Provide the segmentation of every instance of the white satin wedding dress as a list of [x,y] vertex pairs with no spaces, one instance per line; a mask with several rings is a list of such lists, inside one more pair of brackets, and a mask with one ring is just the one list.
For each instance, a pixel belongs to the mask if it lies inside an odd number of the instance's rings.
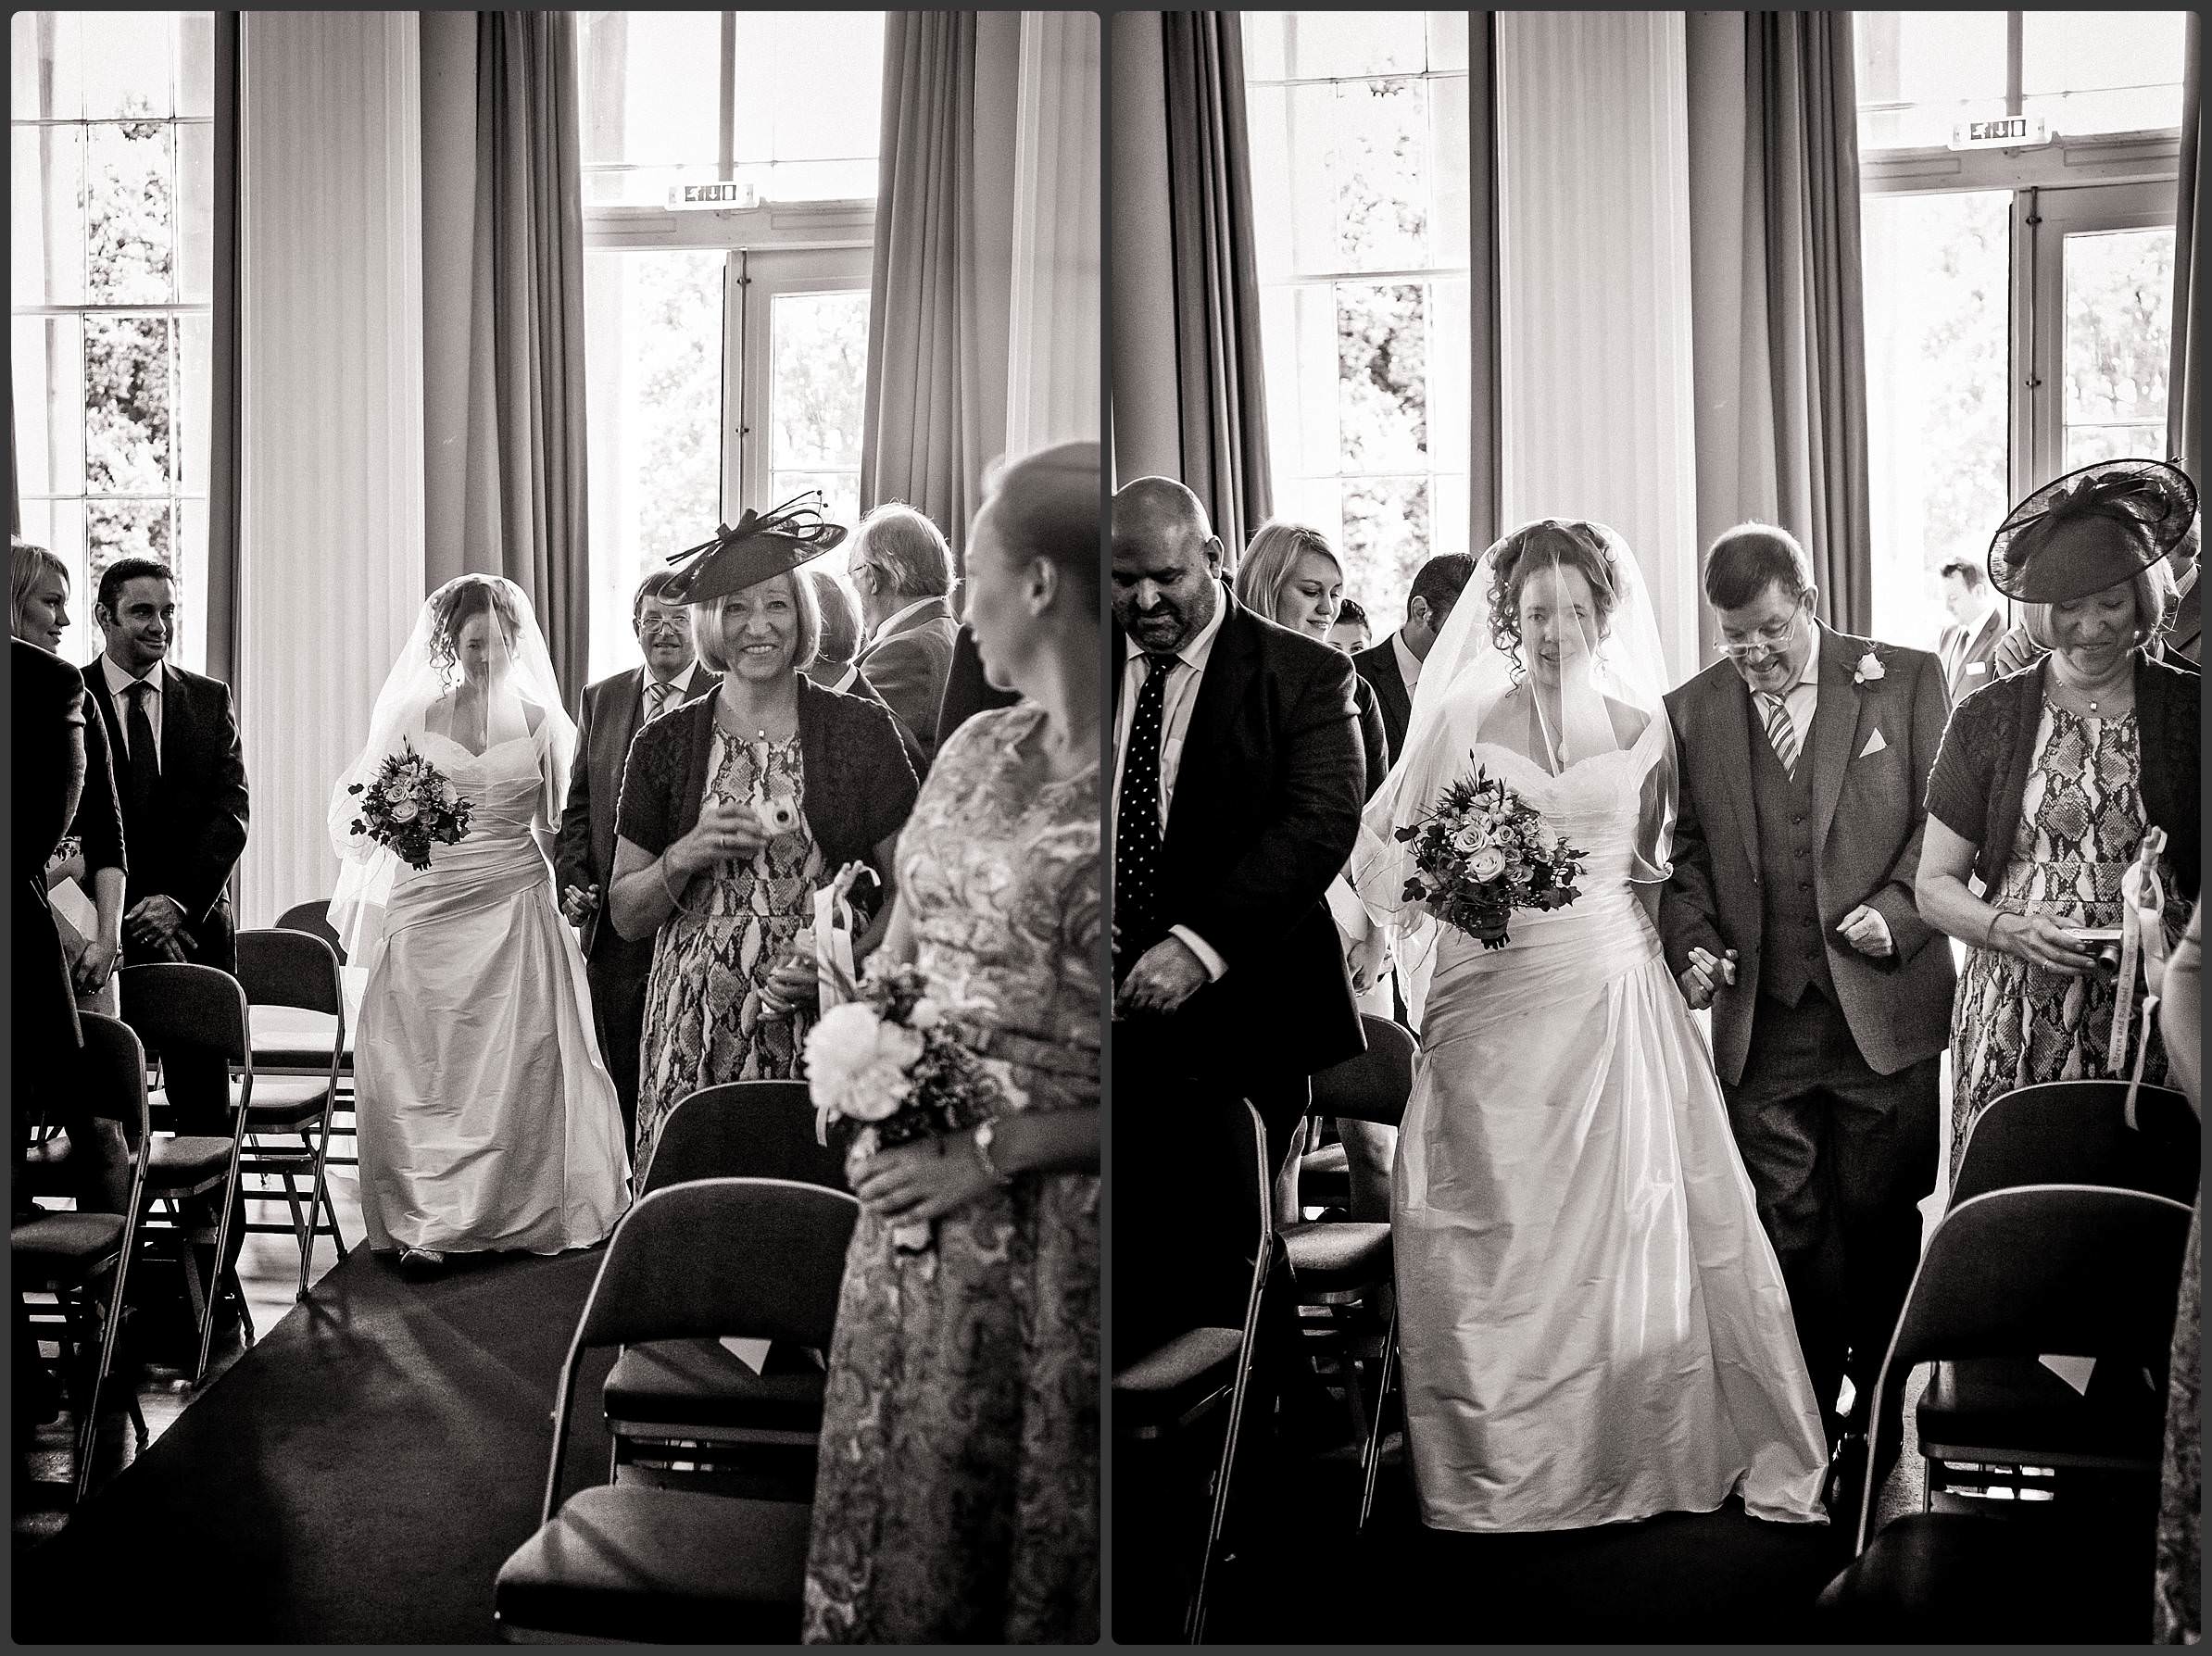
[[1550,1531],[1718,1507],[1734,1492],[1755,1517],[1820,1522],[1826,1442],[1777,1260],[1762,1230],[1709,1057],[1629,880],[1643,779],[1665,731],[1662,719],[1630,749],[1595,755],[1554,776],[1518,752],[1483,743],[1473,755],[1588,855],[1580,899],[1560,911],[1514,915],[1509,947],[1489,952],[1457,930],[1443,931],[1422,1017],[1422,1048],[1393,1173],[1393,1216],[1410,1460],[1426,1523],[1453,1531]]
[[398,872],[369,964],[355,1043],[362,1210],[371,1246],[456,1251],[517,1250],[548,1254],[599,1242],[627,1206],[627,1163],[617,1092],[597,1051],[583,956],[558,910],[550,870],[531,831],[534,820],[558,821],[547,722],[534,734],[495,744],[481,755],[418,724],[408,737],[474,806],[471,830],[459,845],[434,847],[429,870]]

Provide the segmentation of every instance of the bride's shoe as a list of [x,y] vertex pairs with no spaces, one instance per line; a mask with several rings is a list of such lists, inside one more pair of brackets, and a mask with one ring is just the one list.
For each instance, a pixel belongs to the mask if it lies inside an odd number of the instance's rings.
[[442,1251],[421,1248],[409,1247],[402,1248],[399,1263],[402,1274],[418,1279],[429,1278],[441,1273],[446,1263],[446,1256]]

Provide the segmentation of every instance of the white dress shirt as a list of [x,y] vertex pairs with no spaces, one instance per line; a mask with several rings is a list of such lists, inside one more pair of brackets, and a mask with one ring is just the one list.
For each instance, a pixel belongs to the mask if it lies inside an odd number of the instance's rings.
[[[1816,622],[1813,627],[1811,650],[1800,679],[1781,697],[1794,726],[1800,758],[1808,751],[1811,728],[1817,708],[1820,659],[1823,638],[1821,630]],[[1753,690],[1746,683],[1747,693],[1751,697],[1753,721],[1764,734],[1766,720],[1766,704],[1763,693]]]
[[[696,657],[680,672],[668,681],[656,681],[649,669],[645,670],[641,692],[641,710],[643,721],[650,721],[680,705],[689,696],[699,664]],[[654,705],[653,688],[661,682],[672,686],[672,693],[660,697],[658,709]]]
[[[1190,719],[1207,662],[1230,603],[1225,589],[1217,593],[1213,618],[1178,650],[1163,696],[1158,814],[1161,834],[1164,834]],[[1127,747],[1137,703],[1145,680],[1152,669],[1144,648],[1133,639],[1128,641],[1115,721],[1115,763],[1112,798],[1116,827]],[[1170,934],[1185,943],[1204,966],[1211,979],[1218,980],[1227,968],[1221,956],[1188,926],[1170,926]]]
[[[100,659],[103,673],[117,716],[117,724],[121,734],[117,744],[124,759],[129,758],[129,731],[132,701],[126,691],[140,681],[119,666],[105,652]],[[165,679],[164,663],[158,661],[142,680],[151,688],[144,701],[156,745],[155,763],[159,768],[159,748],[162,741]]]
[[1411,651],[1400,632],[1390,635],[1395,659],[1410,701],[1417,688],[1423,664],[1423,659]]
[[838,680],[826,687],[834,692],[842,693],[849,692],[860,677],[861,671],[856,661],[848,663]]

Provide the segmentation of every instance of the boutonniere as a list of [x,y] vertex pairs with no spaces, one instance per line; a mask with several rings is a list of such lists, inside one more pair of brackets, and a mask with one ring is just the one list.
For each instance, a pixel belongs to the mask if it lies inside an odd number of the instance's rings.
[[1876,650],[1870,646],[1857,663],[1854,675],[1854,685],[1863,685],[1868,683],[1881,680],[1886,675],[1886,669]]

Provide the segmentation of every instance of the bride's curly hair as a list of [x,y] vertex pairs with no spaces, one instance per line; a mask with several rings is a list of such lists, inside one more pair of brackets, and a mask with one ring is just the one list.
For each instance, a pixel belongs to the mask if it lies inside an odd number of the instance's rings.
[[486,576],[462,576],[441,588],[432,598],[431,661],[442,683],[450,685],[460,676],[459,665],[459,636],[470,621],[479,614],[489,614],[499,625],[510,647],[520,634],[520,616],[504,583]]
[[1492,579],[1489,593],[1492,643],[1511,659],[1513,680],[1517,684],[1526,671],[1521,656],[1522,637],[1518,617],[1518,597],[1528,577],[1536,571],[1565,564],[1581,571],[1588,583],[1597,612],[1600,639],[1607,635],[1616,601],[1615,571],[1605,531],[1587,521],[1545,519],[1516,528],[1501,542],[1492,559]]

